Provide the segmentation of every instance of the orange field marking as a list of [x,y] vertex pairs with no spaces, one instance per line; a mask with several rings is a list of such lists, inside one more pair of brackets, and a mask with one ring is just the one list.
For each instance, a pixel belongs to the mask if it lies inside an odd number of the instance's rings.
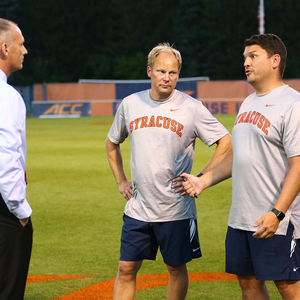
[[27,278],[27,283],[31,283],[42,282],[59,280],[72,279],[80,279],[88,277],[92,277],[93,276],[83,275],[29,275]]
[[[103,300],[112,299],[113,289],[115,279],[110,280],[91,285],[83,289],[60,297],[54,300]],[[169,280],[168,274],[152,274],[148,275],[141,275],[137,276],[137,291],[142,290],[149,289],[161,286],[167,285]],[[189,281],[192,282],[215,281],[232,281],[236,280],[236,276],[225,273],[189,273]]]

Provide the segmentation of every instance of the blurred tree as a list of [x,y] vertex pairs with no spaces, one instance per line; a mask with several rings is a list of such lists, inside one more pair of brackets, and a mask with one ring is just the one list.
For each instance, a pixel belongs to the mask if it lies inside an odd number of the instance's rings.
[[69,0],[55,0],[44,2],[37,0],[26,0],[22,5],[22,30],[26,39],[26,43],[29,53],[25,63],[23,72],[27,74],[26,80],[33,82],[56,82],[76,81],[82,78],[115,79],[124,79],[129,78],[134,79],[147,78],[146,71],[147,54],[153,46],[172,37],[173,18],[169,8],[174,1],[168,0],[154,0],[150,2],[146,0],[135,1],[119,0],[79,0],[75,1]]
[[[256,20],[257,6],[253,5],[253,1],[221,0],[181,0],[181,10],[189,13],[180,15],[177,29],[180,40],[181,51],[185,62],[185,66],[182,73],[183,77],[192,76],[208,76],[212,79],[240,79],[243,75],[242,55],[243,51],[243,40],[256,32]],[[241,18],[244,11],[248,12]],[[180,24],[185,24],[185,26],[180,26]]]
[[299,12],[300,10],[300,0],[295,0],[283,1],[277,0],[275,1],[265,1],[265,22],[266,32],[271,32],[278,35],[286,45],[288,54],[286,69],[284,77],[287,78],[300,78],[300,61],[298,57],[300,49],[300,30],[299,32],[300,24]]
[[[257,17],[259,1],[221,0],[100,0],[53,0],[49,1],[31,0],[0,0],[0,15],[19,23],[26,41],[25,45],[29,52],[25,60],[23,72],[14,73],[10,80],[19,84],[29,84],[45,82],[75,82],[82,78],[99,79],[147,79],[146,69],[147,53],[160,42],[170,42],[182,53],[183,59],[182,77],[209,76],[211,80],[245,79],[243,64],[243,40],[258,32],[258,22]],[[266,32],[272,32],[279,35],[285,43],[289,52],[285,78],[299,78],[300,62],[297,55],[300,44],[300,19],[297,13],[300,9],[300,0],[273,0],[265,2],[265,22]]]
[[1,18],[3,18],[11,20],[15,22],[17,22],[18,16],[18,14],[20,10],[19,1],[17,0],[0,0],[0,14]]

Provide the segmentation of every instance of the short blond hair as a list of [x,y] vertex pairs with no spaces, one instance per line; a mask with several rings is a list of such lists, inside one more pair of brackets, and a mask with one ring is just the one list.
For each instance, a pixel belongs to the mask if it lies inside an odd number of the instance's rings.
[[168,43],[164,42],[166,43],[160,43],[155,47],[152,49],[148,55],[148,60],[147,64],[152,70],[156,57],[161,53],[167,53],[174,54],[178,62],[179,68],[179,72],[180,72],[182,65],[182,58],[180,52]]

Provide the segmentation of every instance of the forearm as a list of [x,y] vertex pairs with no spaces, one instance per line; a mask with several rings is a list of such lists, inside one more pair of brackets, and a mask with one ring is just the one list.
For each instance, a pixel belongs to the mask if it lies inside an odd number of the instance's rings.
[[283,212],[286,213],[292,203],[299,192],[300,188],[300,159],[299,157],[295,157],[291,159],[289,159],[289,160],[291,167],[291,168],[287,174],[280,194],[276,203],[274,207],[278,210]]
[[193,175],[188,174],[184,173],[180,175],[183,179],[179,183],[177,178],[173,180],[174,183],[172,187],[175,188],[179,188],[175,191],[178,193],[181,192],[181,195],[187,194],[191,196],[191,197],[195,197],[199,195],[203,190],[231,177],[232,166],[233,156],[232,151],[226,155],[226,156],[217,166],[207,172],[202,176],[200,178]]
[[132,195],[133,186],[131,181],[128,181],[124,171],[122,157],[119,144],[112,143],[107,137],[106,146],[107,156],[109,163],[117,184],[118,186],[119,192],[123,195],[126,200],[130,199]]
[[217,184],[231,177],[232,167],[233,158],[233,154],[234,153],[230,152],[222,159],[223,160],[212,169],[205,173],[201,178],[201,180],[203,184],[205,189],[212,186]]
[[209,162],[204,168],[202,171],[202,173],[206,173],[217,165],[225,158],[228,153],[232,151],[232,139],[230,134],[228,134],[222,138],[216,143],[217,145],[215,150]]
[[123,166],[123,162],[121,153],[119,145],[112,143],[107,137],[106,143],[106,147],[107,157],[110,167],[115,178],[116,183],[119,184],[122,182],[127,181]]

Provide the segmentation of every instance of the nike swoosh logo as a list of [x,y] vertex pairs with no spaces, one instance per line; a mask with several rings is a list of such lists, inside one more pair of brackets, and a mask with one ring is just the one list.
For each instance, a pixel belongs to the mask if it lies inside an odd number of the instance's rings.
[[179,110],[180,108],[176,109],[170,109],[171,113],[172,112]]
[[295,268],[293,268],[293,271],[296,272],[299,267]]
[[195,252],[199,250],[201,248],[199,247],[195,249],[193,249],[193,252]]
[[264,106],[269,107],[275,106],[275,104],[267,104]]

